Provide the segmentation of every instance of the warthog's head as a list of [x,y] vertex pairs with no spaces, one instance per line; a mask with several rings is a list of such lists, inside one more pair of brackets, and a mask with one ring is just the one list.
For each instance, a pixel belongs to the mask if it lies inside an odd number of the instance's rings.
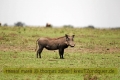
[[74,39],[73,39],[75,35],[69,36],[66,34],[65,33],[66,40],[66,44],[69,46],[74,47],[75,46]]

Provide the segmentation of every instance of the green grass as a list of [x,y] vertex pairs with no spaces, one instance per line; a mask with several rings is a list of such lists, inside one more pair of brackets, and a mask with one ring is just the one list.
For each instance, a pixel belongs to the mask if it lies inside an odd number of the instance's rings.
[[[120,35],[120,30],[103,29],[99,29],[79,28],[44,28],[36,27],[38,28],[30,27],[0,27],[0,76],[0,80],[84,80],[84,79],[87,74],[4,74],[3,72],[3,68],[52,68],[117,68],[119,73],[115,74],[92,74],[94,75],[89,74],[90,78],[95,76],[99,79],[96,80],[119,80],[120,78],[120,38],[119,33]],[[65,35],[66,34],[75,34],[75,38],[74,40],[76,44],[77,45],[73,48],[68,47],[70,48],[65,49],[65,51],[64,55],[65,59],[59,59],[58,51],[49,51],[45,49],[43,50],[41,59],[37,58],[36,57],[35,46],[36,40],[40,37],[46,37],[44,36],[51,37],[60,37]],[[87,78],[89,78],[88,75]]]

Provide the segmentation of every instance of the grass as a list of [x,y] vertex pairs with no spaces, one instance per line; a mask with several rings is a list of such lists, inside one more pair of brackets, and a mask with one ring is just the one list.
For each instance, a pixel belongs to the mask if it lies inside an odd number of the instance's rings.
[[[119,33],[120,35],[120,30],[116,29],[115,30],[109,29],[99,29],[79,28],[44,28],[36,27],[38,28],[30,27],[0,27],[0,68],[0,80],[91,80],[88,78],[95,78],[92,80],[119,80],[120,78],[120,55],[119,57],[120,51],[120,38]],[[2,69],[6,67],[9,68],[117,68],[119,73],[115,74],[92,74],[94,75],[88,74],[4,74]],[[52,37],[58,37],[63,36],[66,34],[75,34],[75,38],[74,40],[76,44],[77,45],[73,48],[68,47],[70,48],[65,49],[65,51],[64,55],[65,59],[59,59],[58,51],[49,51],[45,49],[43,50],[41,59],[37,58],[36,59],[35,44],[36,40],[40,37],[45,37],[43,36]]]

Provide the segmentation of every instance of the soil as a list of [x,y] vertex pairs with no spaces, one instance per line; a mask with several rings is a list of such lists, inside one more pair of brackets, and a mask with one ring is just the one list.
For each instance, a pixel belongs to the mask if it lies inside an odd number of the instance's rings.
[[[117,48],[112,48],[111,46],[111,48],[97,47],[90,49],[92,48],[86,48],[82,47],[84,48],[80,48],[74,47],[75,48],[67,47],[69,48],[65,49],[66,54],[67,53],[71,52],[69,53],[120,53],[120,48],[116,47]],[[25,47],[21,46],[10,46],[0,45],[0,51],[28,51],[35,52],[35,46],[23,46]]]

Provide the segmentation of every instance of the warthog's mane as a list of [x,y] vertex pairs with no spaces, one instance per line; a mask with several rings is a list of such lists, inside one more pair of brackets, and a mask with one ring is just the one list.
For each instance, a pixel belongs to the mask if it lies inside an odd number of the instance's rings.
[[53,38],[45,37],[51,40],[55,40],[60,39],[65,37],[64,35],[63,37]]

